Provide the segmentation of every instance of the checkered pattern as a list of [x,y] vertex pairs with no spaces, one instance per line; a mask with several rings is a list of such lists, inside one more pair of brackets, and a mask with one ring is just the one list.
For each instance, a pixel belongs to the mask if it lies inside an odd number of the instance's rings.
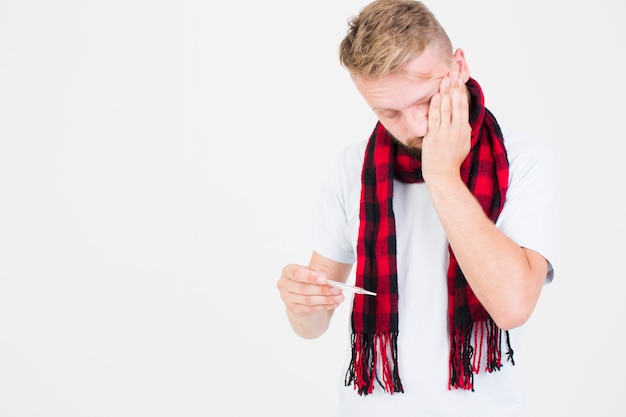
[[[346,375],[346,385],[352,384],[362,396],[372,392],[376,381],[389,393],[403,392],[397,358],[398,314],[398,295],[396,256],[396,232],[392,202],[394,177],[406,183],[422,182],[421,161],[407,153],[406,149],[398,144],[379,122],[376,126],[369,140],[363,165],[359,236],[357,246],[356,284],[378,293],[376,297],[355,295],[352,316],[352,359]],[[450,333],[450,371],[449,388],[473,389],[473,374],[479,371],[483,345],[487,347],[486,361],[489,372],[500,369],[502,363],[500,351],[501,332],[475,296],[462,273],[450,248],[450,262],[447,277],[449,299],[448,314]],[[471,78],[467,84],[470,96],[471,151],[460,167],[461,176],[490,219],[495,222],[503,207],[508,184],[508,162],[501,131],[494,116],[484,107],[484,98],[479,84]],[[476,350],[473,345],[478,345],[478,355],[473,355]],[[509,355],[512,360],[512,351],[509,344]]]

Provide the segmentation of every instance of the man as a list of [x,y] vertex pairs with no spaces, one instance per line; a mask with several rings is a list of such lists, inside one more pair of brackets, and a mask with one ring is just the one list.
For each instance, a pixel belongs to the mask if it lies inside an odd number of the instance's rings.
[[349,146],[341,156],[306,234],[313,251],[309,265],[286,265],[277,284],[291,326],[300,337],[317,338],[326,331],[334,311],[346,298],[340,289],[327,284],[327,280],[346,282],[356,261],[356,284],[378,295],[354,294],[351,323],[351,341],[345,382],[340,389],[337,415],[380,416],[514,416],[520,405],[518,353],[521,333],[518,328],[530,318],[544,284],[552,280],[556,217],[554,164],[547,149],[511,132],[503,133],[494,116],[486,109],[480,85],[472,78],[462,49],[453,50],[447,34],[424,4],[410,0],[375,0],[350,22],[349,30],[340,47],[340,61],[349,71],[357,89],[379,119],[368,141]]

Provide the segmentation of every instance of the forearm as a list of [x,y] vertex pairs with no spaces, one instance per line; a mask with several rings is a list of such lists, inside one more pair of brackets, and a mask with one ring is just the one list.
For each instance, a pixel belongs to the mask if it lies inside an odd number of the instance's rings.
[[325,333],[328,328],[332,315],[334,310],[323,310],[325,311],[303,312],[297,312],[287,311],[287,316],[290,324],[295,333],[301,337],[308,339],[313,339],[319,337]]
[[474,293],[500,328],[512,328],[523,324],[531,314],[539,296],[547,268],[547,262],[536,254],[531,254],[527,251],[498,230],[466,186],[458,176],[427,182],[431,197],[449,242],[461,269]]

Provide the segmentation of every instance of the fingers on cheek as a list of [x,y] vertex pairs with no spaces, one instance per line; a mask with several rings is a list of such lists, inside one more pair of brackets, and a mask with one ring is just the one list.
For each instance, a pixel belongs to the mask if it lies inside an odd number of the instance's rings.
[[452,98],[450,94],[448,94],[441,98],[440,113],[441,111],[441,118],[445,120],[448,118],[451,112]]
[[467,94],[467,90],[465,88],[464,83],[463,85],[459,79],[459,84],[457,88],[455,88],[455,92],[453,98],[453,105],[463,111],[467,110],[469,106]]
[[440,120],[441,95],[438,93],[433,96],[430,102],[430,104],[428,116],[429,128],[434,128],[438,127]]
[[442,94],[440,100],[440,104],[438,109],[439,115],[438,126],[439,124],[440,130],[445,128],[450,124],[452,111],[451,106],[452,105],[450,92],[446,94]]
[[430,110],[433,111],[439,111],[439,108],[441,104],[441,95],[440,93],[436,93],[431,99],[430,104]]

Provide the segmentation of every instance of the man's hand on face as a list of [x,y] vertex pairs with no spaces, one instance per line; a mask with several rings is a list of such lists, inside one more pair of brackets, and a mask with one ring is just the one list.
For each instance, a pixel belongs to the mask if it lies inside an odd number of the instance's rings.
[[441,81],[438,93],[434,95],[430,102],[428,117],[428,130],[422,144],[422,168],[423,176],[426,182],[442,179],[459,178],[460,172],[460,166],[470,151],[471,129],[469,122],[469,105],[466,85],[457,73],[451,73]]

